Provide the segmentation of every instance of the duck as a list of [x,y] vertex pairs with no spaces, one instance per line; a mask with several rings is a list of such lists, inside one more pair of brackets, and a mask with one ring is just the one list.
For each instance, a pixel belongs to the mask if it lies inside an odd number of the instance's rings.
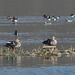
[[60,16],[55,16],[55,17],[57,20],[60,19]]
[[49,22],[50,20],[55,21],[57,20],[61,17],[58,16],[51,16],[47,18]]
[[42,16],[45,18],[50,18],[50,16],[44,15]]
[[52,15],[51,20],[55,21],[60,18],[57,16],[53,16]]
[[10,20],[14,23],[17,23],[17,17],[16,19],[13,15],[13,18]]
[[17,21],[17,17],[16,19],[13,15],[13,17],[9,16],[8,17],[7,16],[8,20],[12,21],[13,23],[17,23],[18,19]]
[[42,42],[42,43],[47,45],[50,46],[56,46],[57,44],[57,39],[56,41],[55,36],[53,36],[52,39],[48,39]]
[[73,14],[69,15],[72,17],[75,17],[75,15]]
[[70,23],[74,21],[73,20],[67,19],[65,21]]
[[19,31],[15,30],[14,35],[17,36],[18,36],[18,32]]
[[11,41],[7,42],[5,46],[9,48],[12,48],[13,50],[13,52],[15,52],[15,48],[17,48],[21,46],[21,41],[18,39],[15,40],[17,41]]
[[17,39],[18,35],[18,31],[16,30],[15,29],[14,36],[15,34],[15,39]]
[[9,16],[7,16],[7,19],[9,20],[13,19]]

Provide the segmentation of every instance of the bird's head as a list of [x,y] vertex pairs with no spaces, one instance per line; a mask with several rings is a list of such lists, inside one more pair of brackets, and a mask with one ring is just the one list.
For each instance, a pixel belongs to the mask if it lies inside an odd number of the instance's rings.
[[16,42],[19,42],[21,40],[17,39],[16,38]]
[[54,36],[51,38],[54,39],[58,40],[58,38]]
[[55,39],[57,37],[54,36],[51,38]]

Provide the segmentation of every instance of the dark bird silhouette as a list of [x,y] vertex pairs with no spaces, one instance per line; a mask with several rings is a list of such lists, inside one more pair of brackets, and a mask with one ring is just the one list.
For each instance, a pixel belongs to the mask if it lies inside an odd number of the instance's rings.
[[18,35],[18,31],[16,30],[15,29],[14,36],[15,34],[15,39],[17,39]]
[[18,36],[18,32],[19,31],[15,30],[14,35],[17,36]]
[[51,46],[56,46],[57,42],[57,41],[53,35],[52,39],[48,39],[42,42],[44,44]]
[[13,49],[13,51],[15,51],[15,47],[17,47],[17,48],[21,46],[21,41],[18,39],[15,40],[17,41],[11,41],[7,42],[5,46]]
[[50,16],[44,15],[42,16],[45,18],[50,18]]
[[72,17],[75,17],[75,15],[73,14],[69,15]]
[[13,24],[17,23],[18,19],[13,16],[14,17],[10,20],[14,23]]

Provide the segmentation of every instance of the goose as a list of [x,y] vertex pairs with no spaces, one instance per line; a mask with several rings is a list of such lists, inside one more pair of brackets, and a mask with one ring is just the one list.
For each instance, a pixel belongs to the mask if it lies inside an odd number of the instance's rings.
[[7,42],[5,46],[13,49],[13,52],[15,52],[15,47],[17,47],[17,48],[21,46],[21,41],[18,39],[15,40],[17,41],[11,41]]
[[44,44],[51,46],[56,46],[57,44],[57,39],[56,41],[55,36],[53,36],[52,39],[48,39],[42,42]]

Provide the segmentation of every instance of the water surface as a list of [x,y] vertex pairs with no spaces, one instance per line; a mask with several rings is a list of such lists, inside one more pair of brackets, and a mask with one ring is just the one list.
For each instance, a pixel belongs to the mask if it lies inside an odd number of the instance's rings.
[[[58,42],[57,47],[59,50],[71,48],[69,47],[73,46],[71,47],[75,48],[75,16],[73,19],[70,15],[71,13],[75,14],[75,0],[56,0],[21,0],[0,0],[0,47],[4,47],[5,43],[11,40],[15,40],[14,31],[17,30],[19,34],[18,37],[21,41],[22,39],[22,44],[21,48],[25,51],[27,50],[30,51],[35,48],[39,48],[38,47],[42,48],[43,44],[42,43],[45,39],[52,38],[52,36],[56,36],[58,40],[57,40]],[[39,75],[43,74],[44,75],[50,75],[48,74],[55,75],[74,75],[75,73],[74,68],[75,70],[75,55],[67,56],[62,55],[64,56],[60,57],[50,57],[50,59],[46,60],[45,60],[41,57],[22,57],[18,56],[17,58],[13,57],[0,57],[0,75],[8,75],[12,74],[17,75],[36,75],[40,74]],[[60,16],[60,19],[56,21],[51,21],[52,24],[50,25],[45,25],[44,23],[49,21],[41,16],[44,15],[44,14],[54,16]],[[7,19],[7,16],[16,16],[18,18],[18,22],[17,24],[13,24],[10,20]],[[73,21],[74,22],[70,23],[65,22],[65,19],[72,19]]]

